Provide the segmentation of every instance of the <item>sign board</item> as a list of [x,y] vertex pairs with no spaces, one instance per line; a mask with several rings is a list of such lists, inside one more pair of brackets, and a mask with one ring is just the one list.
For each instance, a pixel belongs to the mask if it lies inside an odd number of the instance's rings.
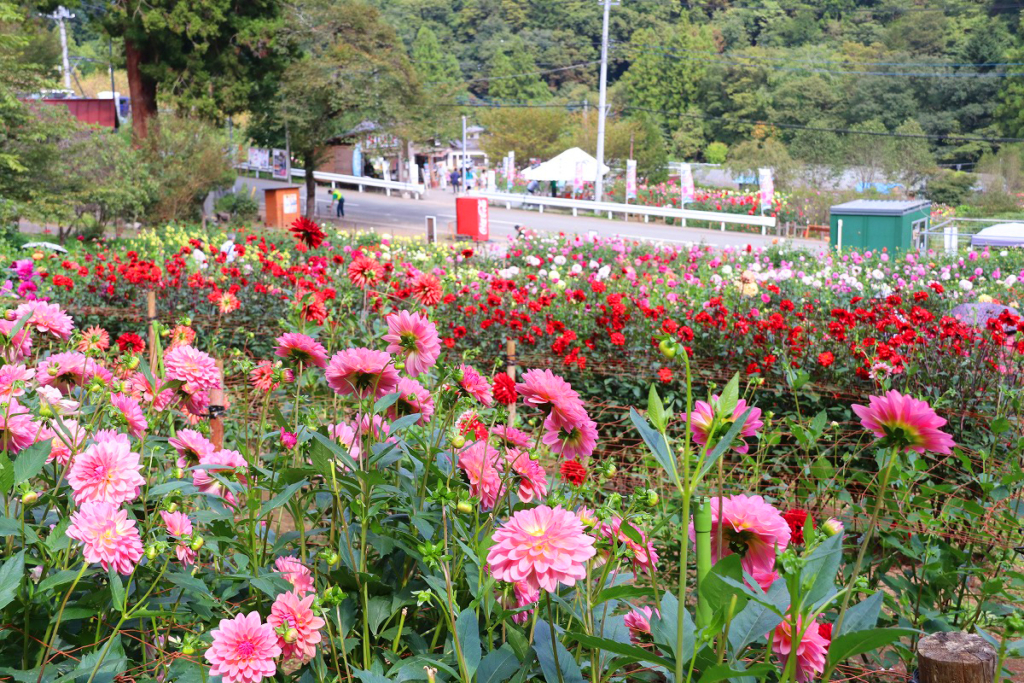
[[486,241],[489,240],[489,203],[485,200],[479,200],[477,206],[479,219],[478,225],[479,239]]
[[250,148],[248,154],[248,163],[250,168],[262,171],[271,171],[270,152],[268,149],[260,148]]
[[486,170],[486,183],[487,191],[492,192],[496,191],[496,170]]
[[577,161],[575,165],[573,187],[574,193],[578,193],[582,191],[584,187],[584,161]]
[[758,169],[759,177],[760,196],[761,212],[768,211],[772,209],[774,198],[774,188],[771,168],[762,168]]
[[352,156],[352,175],[358,177],[363,177],[363,157],[361,143],[356,143],[353,149]]
[[629,159],[627,162],[626,185],[626,200],[635,199],[637,195],[637,163],[635,159]]
[[283,196],[282,205],[282,214],[294,214],[298,213],[298,193],[288,193]]
[[687,162],[680,165],[680,190],[681,206],[694,200],[695,194],[695,186],[691,166]]
[[419,184],[419,168],[414,160],[410,159],[408,163],[409,163],[409,182],[413,184]]
[[289,180],[290,176],[290,167],[287,151],[283,149],[272,149],[272,177],[276,179]]

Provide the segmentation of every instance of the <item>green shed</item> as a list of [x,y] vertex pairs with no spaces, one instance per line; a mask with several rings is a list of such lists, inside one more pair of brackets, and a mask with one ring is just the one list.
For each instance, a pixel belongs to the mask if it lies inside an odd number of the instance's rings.
[[875,200],[859,199],[830,207],[830,243],[833,247],[878,250],[885,248],[890,252],[916,250],[918,236],[929,227],[931,203],[925,200]]

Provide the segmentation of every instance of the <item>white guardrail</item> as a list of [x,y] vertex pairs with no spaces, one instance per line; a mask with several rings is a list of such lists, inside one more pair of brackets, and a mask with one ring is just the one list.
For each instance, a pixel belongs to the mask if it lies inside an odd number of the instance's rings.
[[581,210],[608,214],[610,219],[616,213],[627,215],[643,215],[646,223],[650,216],[681,219],[684,228],[687,220],[702,221],[720,224],[720,229],[724,232],[726,224],[735,224],[760,226],[762,234],[766,234],[767,228],[774,228],[778,222],[775,217],[657,207],[578,199],[560,198],[486,191],[471,191],[469,195],[485,198],[491,202],[505,204],[506,208],[525,208],[536,206],[541,213],[545,206],[571,209],[574,216]]
[[[407,192],[416,195],[420,200],[426,192],[426,185],[418,184],[334,173],[322,172],[314,172],[314,179],[318,182],[331,184],[332,189],[336,184],[357,186],[361,193],[365,187],[374,187],[384,189],[389,197],[392,191]],[[303,169],[292,168],[290,174],[294,177],[305,178],[305,173]],[[240,163],[235,167],[247,171],[260,170],[251,168],[247,163]]]

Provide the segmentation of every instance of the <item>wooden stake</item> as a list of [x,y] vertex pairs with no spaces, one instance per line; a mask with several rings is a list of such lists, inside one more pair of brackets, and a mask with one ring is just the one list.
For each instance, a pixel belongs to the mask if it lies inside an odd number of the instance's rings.
[[918,646],[919,683],[991,683],[995,680],[998,657],[995,649],[980,636],[961,632],[940,632],[922,638]]
[[149,290],[147,294],[148,341],[150,353],[149,360],[151,371],[155,373],[156,361],[156,331],[155,327],[156,317],[156,300],[155,291]]
[[[506,346],[506,361],[507,365],[506,370],[508,376],[514,380],[516,379],[516,344],[514,340],[508,339]],[[515,421],[516,407],[514,403],[509,406],[509,424],[512,425]]]
[[210,395],[210,404],[208,409],[210,414],[210,426],[211,440],[218,451],[223,448],[224,434],[224,427],[222,417],[225,406],[224,375],[224,361],[218,358],[216,365],[221,377],[220,385],[215,389],[211,390]]

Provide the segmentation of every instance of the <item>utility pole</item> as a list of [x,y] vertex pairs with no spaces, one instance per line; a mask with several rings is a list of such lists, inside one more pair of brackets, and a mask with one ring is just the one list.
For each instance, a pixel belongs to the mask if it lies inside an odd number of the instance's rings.
[[467,145],[467,117],[463,114],[462,119],[462,168],[461,172],[462,180],[462,187],[463,191],[466,191],[468,174],[467,169],[467,156],[468,152]]
[[609,23],[611,0],[603,0],[603,18],[602,41],[600,73],[600,85],[597,142],[597,163],[594,198],[599,202],[603,200],[603,180],[602,169],[604,165],[604,144],[606,117],[608,44],[609,40]]
[[75,18],[75,15],[67,10],[64,6],[59,6],[53,14],[47,16],[57,22],[58,26],[62,49],[62,68],[64,84],[66,90],[71,90],[71,77],[68,50],[68,45],[65,21],[69,19]]

